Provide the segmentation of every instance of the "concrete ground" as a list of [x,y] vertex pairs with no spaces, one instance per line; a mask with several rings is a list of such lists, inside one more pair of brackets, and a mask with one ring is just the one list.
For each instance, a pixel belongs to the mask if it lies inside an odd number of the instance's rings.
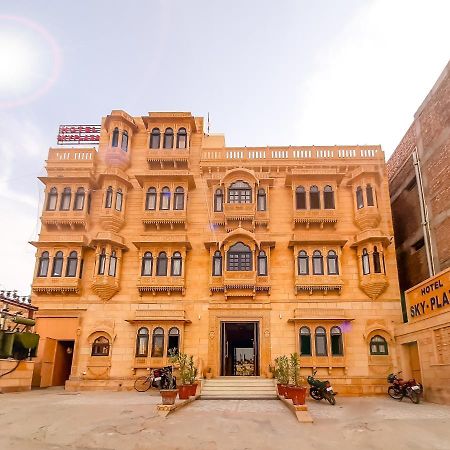
[[130,449],[186,450],[307,449],[381,449],[385,450],[450,449],[450,406],[422,403],[414,406],[408,399],[398,402],[387,397],[365,398],[347,398],[338,396],[336,407],[323,402],[308,401],[315,424],[300,424],[289,409],[278,400],[202,400],[198,400],[165,418],[159,417],[154,410],[160,396],[134,392],[95,392],[69,393],[57,388],[0,395],[0,450],[67,449]]

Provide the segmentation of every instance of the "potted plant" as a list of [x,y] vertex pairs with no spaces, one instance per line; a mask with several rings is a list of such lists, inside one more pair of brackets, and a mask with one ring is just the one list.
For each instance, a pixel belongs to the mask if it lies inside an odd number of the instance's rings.
[[289,362],[287,356],[280,356],[275,359],[274,375],[275,375],[277,382],[277,386],[278,394],[286,397],[287,394],[286,389],[287,385],[289,382]]
[[303,384],[303,378],[300,374],[300,359],[298,353],[291,353],[289,360],[289,370],[290,380],[292,383],[288,388],[288,392],[289,396],[292,400],[294,405],[305,405],[306,389]]
[[178,393],[178,389],[176,389],[176,383],[172,368],[171,368],[166,371],[164,375],[167,379],[167,384],[168,388],[160,389],[161,396],[163,405],[174,405],[176,397]]
[[188,359],[187,366],[187,370],[189,389],[189,395],[191,396],[195,396],[196,394],[197,387],[198,383],[196,383],[196,380],[198,372],[197,368],[194,363],[194,359],[192,355],[190,355]]
[[190,393],[189,372],[189,356],[182,352],[177,352],[169,350],[170,361],[178,366],[180,380],[179,391],[179,397],[181,400],[185,400],[189,398]]

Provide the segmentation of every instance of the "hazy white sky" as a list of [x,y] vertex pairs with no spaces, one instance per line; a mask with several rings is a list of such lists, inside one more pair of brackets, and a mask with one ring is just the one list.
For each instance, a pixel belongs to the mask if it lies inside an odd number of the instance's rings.
[[0,288],[17,288],[23,294],[29,293],[33,273],[35,249],[27,241],[37,238],[39,230],[39,208],[43,199],[43,188],[36,177],[42,173],[49,146],[56,145],[57,126],[61,123],[96,123],[112,109],[124,109],[134,116],[154,110],[174,110],[191,111],[196,115],[211,114],[211,132],[225,132],[227,145],[276,145],[381,144],[388,156],[393,151],[412,121],[413,115],[448,62],[450,45],[450,3],[446,0],[340,0],[317,1],[215,0],[130,0],[126,2],[110,0],[23,0],[0,4],[0,204],[3,215],[0,225]]

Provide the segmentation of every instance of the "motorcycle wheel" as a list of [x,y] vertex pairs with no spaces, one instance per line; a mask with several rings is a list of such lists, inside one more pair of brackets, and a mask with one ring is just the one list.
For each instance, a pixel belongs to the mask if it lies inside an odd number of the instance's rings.
[[414,404],[419,404],[420,402],[420,394],[414,390],[411,390],[409,393],[409,397]]
[[401,400],[403,397],[403,393],[392,386],[391,385],[388,389],[388,393],[390,397],[396,400]]
[[335,405],[336,401],[334,395],[327,392],[323,394],[325,398],[331,405]]
[[136,379],[134,385],[135,390],[139,392],[146,392],[150,387],[150,380],[148,377],[144,376],[143,376]]
[[318,389],[314,388],[311,388],[310,391],[310,396],[315,400],[319,401],[323,398]]

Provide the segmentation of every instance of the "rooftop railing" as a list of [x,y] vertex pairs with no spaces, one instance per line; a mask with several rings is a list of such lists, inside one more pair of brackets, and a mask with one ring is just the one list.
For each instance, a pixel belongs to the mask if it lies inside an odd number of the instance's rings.
[[95,154],[97,153],[95,149],[64,149],[50,148],[48,156],[48,161],[75,161],[79,162],[88,161],[93,161],[95,158]]

